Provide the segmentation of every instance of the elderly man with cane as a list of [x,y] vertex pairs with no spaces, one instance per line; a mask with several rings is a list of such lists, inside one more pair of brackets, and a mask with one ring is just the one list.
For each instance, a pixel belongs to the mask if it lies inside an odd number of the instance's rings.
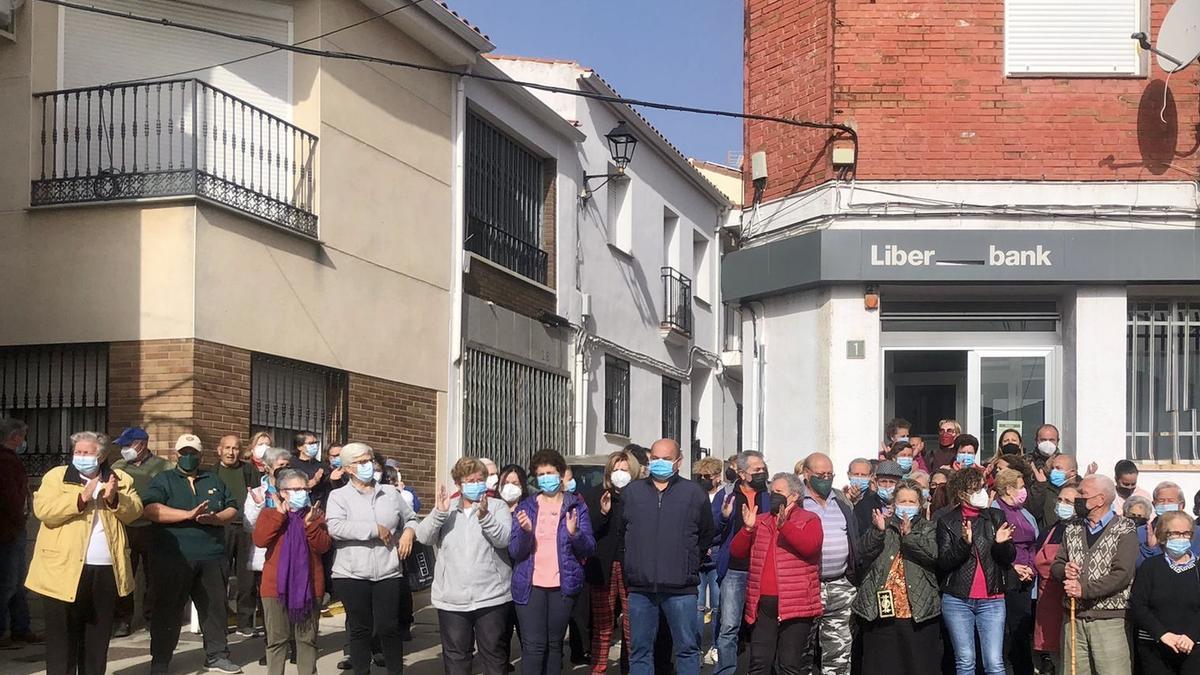
[[1051,569],[1052,577],[1062,581],[1071,613],[1070,620],[1064,627],[1064,649],[1071,649],[1072,670],[1082,675],[1130,675],[1131,663],[1125,627],[1125,617],[1136,566],[1138,547],[1135,523],[1113,512],[1112,505],[1116,496],[1115,483],[1104,475],[1090,475],[1081,482],[1075,502],[1075,517],[1065,527],[1062,542]]

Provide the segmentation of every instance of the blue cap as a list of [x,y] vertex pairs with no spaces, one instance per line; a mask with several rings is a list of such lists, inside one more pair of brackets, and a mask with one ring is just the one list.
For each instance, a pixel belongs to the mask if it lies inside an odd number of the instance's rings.
[[142,440],[149,441],[148,433],[142,427],[129,427],[124,429],[121,433],[113,442],[119,446],[126,446],[137,440]]

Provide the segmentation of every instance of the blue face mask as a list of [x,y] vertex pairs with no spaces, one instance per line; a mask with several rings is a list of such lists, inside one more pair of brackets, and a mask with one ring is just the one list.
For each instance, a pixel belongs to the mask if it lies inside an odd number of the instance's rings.
[[305,452],[310,458],[319,459],[320,449],[320,445],[317,443],[312,443],[305,446]]
[[895,508],[896,515],[902,519],[906,518],[911,519],[915,518],[919,510],[919,507],[915,505],[897,505]]
[[363,462],[355,465],[355,475],[361,482],[370,483],[375,480],[374,475],[375,471],[374,466],[371,462]]
[[877,494],[880,498],[886,502],[890,502],[895,489],[893,485],[892,487],[877,487]]
[[897,463],[906,475],[911,471],[913,464],[913,457],[898,457],[896,460]]
[[330,458],[330,466],[335,469],[341,468],[342,464],[341,460],[340,456],[335,456]]
[[675,473],[673,461],[666,459],[656,458],[649,461],[649,469],[652,476],[657,479],[662,480],[666,480],[672,477]]
[[901,436],[896,438],[895,442],[909,442],[910,438],[909,436]]
[[1191,551],[1191,541],[1187,539],[1170,539],[1165,543],[1164,547],[1167,554],[1172,558],[1179,558]]
[[288,502],[291,507],[296,510],[299,510],[309,506],[309,494],[307,490],[295,489],[297,490],[291,490],[288,498]]
[[28,447],[27,441],[23,441],[16,449],[15,451],[18,455],[27,453]]
[[73,466],[82,474],[89,475],[95,473],[98,468],[99,464],[98,458],[94,456],[86,456],[74,455],[72,461]]
[[485,482],[469,482],[462,484],[461,492],[464,497],[472,502],[477,502],[487,493],[487,487]]
[[1050,473],[1049,477],[1049,482],[1056,487],[1061,487],[1067,480],[1067,474],[1065,471],[1058,469],[1053,469]]
[[866,477],[850,477],[849,482],[859,490],[864,492],[869,489],[870,479]]
[[1157,504],[1154,508],[1157,515],[1160,516],[1166,513],[1171,512],[1175,512],[1180,510],[1178,504]]
[[922,488],[921,493],[922,491],[923,498],[927,501],[931,498],[931,493],[930,489],[926,488]]
[[576,480],[572,477],[567,484],[566,491],[570,493],[575,493],[577,486]]
[[969,467],[975,465],[975,455],[963,453],[956,455],[956,460],[961,466],[965,467]]
[[542,475],[537,477],[537,483],[540,490],[546,494],[555,494],[560,488],[562,483],[560,475],[555,474]]
[[1056,513],[1059,518],[1063,520],[1069,520],[1075,516],[1074,508],[1073,505],[1058,503],[1056,506]]

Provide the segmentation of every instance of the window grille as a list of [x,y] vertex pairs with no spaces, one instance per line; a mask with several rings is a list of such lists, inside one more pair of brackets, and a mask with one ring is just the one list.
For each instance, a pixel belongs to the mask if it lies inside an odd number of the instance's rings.
[[348,375],[344,372],[298,361],[255,353],[252,357],[251,378],[251,426],[253,432],[263,431],[270,433],[276,446],[291,449],[293,435],[306,430],[315,434],[324,449],[330,444],[347,442],[348,430]]
[[630,406],[629,402],[630,386],[630,365],[628,361],[609,355],[605,355],[605,407],[604,411],[605,427],[605,433],[629,437],[630,431]]
[[681,443],[681,385],[680,381],[667,377],[662,377],[662,437],[672,439]]
[[570,453],[572,396],[569,377],[530,366],[475,349],[467,349],[465,370],[464,441],[464,456],[489,457],[500,467],[511,462],[526,466],[534,451],[545,448],[558,450],[565,455]]
[[1189,463],[1197,461],[1200,442],[1200,428],[1197,417],[1197,387],[1200,382],[1200,301],[1164,300],[1139,300],[1129,302],[1127,326],[1127,452],[1130,459],[1143,461]]

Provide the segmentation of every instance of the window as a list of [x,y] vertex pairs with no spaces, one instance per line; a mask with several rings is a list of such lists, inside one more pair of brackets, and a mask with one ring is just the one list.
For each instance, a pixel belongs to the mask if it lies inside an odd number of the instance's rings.
[[605,433],[628,437],[630,433],[630,362],[606,354],[605,359],[605,402],[604,413]]
[[468,112],[466,138],[467,169],[465,190],[467,223],[466,249],[521,275],[543,284],[547,281],[547,253],[541,249],[542,214],[545,190],[542,159],[478,116]]
[[499,467],[513,462],[525,466],[535,450],[545,448],[554,449],[569,455],[571,443],[572,395],[568,376],[534,367],[475,349],[467,349],[465,370],[464,456],[491,457]]
[[[628,177],[610,179],[607,185],[607,196],[608,200],[607,213],[608,243],[615,248],[629,255],[633,255],[633,215],[631,182]],[[609,174],[617,172],[615,166],[609,165]]]
[[69,436],[78,431],[107,432],[108,344],[82,344],[11,347],[0,348],[0,416],[17,418],[28,424],[27,449],[21,458],[27,472],[32,476],[40,476],[53,467],[63,464],[70,453]]
[[260,354],[253,354],[251,368],[251,432],[265,431],[271,434],[276,446],[291,449],[293,437],[297,432],[308,431],[314,433],[323,447],[336,443],[346,443],[348,434],[348,375],[344,372],[298,361]]
[[693,230],[693,277],[695,282],[693,286],[694,297],[704,302],[710,302],[711,296],[711,289],[710,272],[711,264],[709,260],[709,240],[699,230]]
[[1081,76],[1144,76],[1147,61],[1129,35],[1145,30],[1146,0],[1061,0],[1057,2],[1042,0],[1005,0],[1005,74],[1012,76],[1076,75]]
[[1136,300],[1129,303],[1127,327],[1127,454],[1133,460],[1164,462],[1192,461],[1200,457],[1200,435],[1196,411],[1200,382],[1200,301]]
[[681,385],[680,381],[664,376],[662,380],[662,437],[671,439],[681,443]]

